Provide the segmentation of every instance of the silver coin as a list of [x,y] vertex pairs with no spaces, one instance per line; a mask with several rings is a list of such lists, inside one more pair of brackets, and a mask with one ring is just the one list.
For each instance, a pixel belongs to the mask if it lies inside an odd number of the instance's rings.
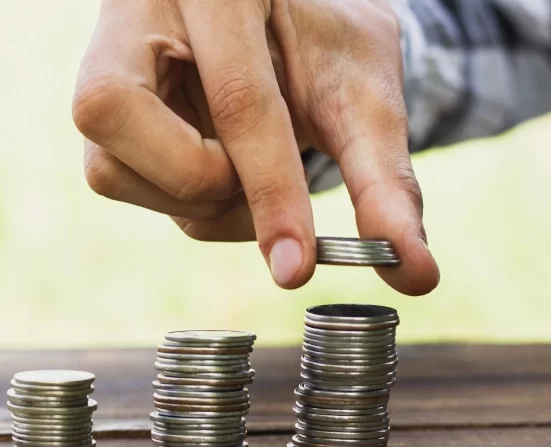
[[317,255],[317,260],[324,260],[332,262],[361,262],[378,264],[378,263],[399,261],[397,254],[392,252],[386,252],[374,250],[366,250],[362,251],[352,250],[346,250],[331,248],[318,250]]
[[343,440],[364,439],[377,439],[387,437],[389,434],[389,428],[377,431],[357,432],[341,432],[343,431],[336,432],[317,430],[302,427],[298,423],[295,426],[296,433],[305,437],[312,438],[337,439]]
[[14,431],[13,435],[22,440],[34,442],[75,442],[80,441],[85,443],[91,440],[91,433],[79,434],[73,434],[65,433],[61,435],[56,435],[47,433],[46,435],[42,435],[23,433],[19,431]]
[[356,259],[365,259],[386,260],[386,259],[399,260],[398,255],[392,250],[369,249],[357,248],[324,247],[317,250],[317,257],[322,258],[331,258],[338,257]]
[[234,417],[241,418],[248,415],[249,411],[247,410],[231,412],[209,411],[178,411],[166,410],[162,408],[157,408],[157,414],[162,415],[178,418],[191,418],[204,419],[211,418],[215,419],[224,418]]
[[[184,445],[187,447],[211,447],[214,445],[211,443],[187,443],[177,442],[163,441],[152,437],[152,441],[154,445],[162,447],[181,447]],[[248,447],[248,443],[244,441],[242,442],[219,443],[213,444],[217,447]]]
[[356,330],[360,331],[379,330],[390,328],[393,328],[399,325],[399,319],[391,320],[385,322],[375,323],[362,323],[330,322],[326,322],[311,320],[307,317],[305,317],[304,322],[307,326],[317,328],[327,329],[332,330]]
[[343,237],[322,237],[316,237],[316,246],[327,246],[334,245],[343,246],[360,247],[362,246],[369,247],[392,248],[393,246],[392,242],[384,240],[373,240],[357,238]]
[[184,364],[174,364],[156,361],[154,365],[157,370],[165,372],[176,373],[223,373],[244,372],[249,370],[252,365],[249,363],[243,363],[235,365],[226,365],[222,366],[208,365]]
[[189,330],[187,331],[178,331],[170,332],[165,336],[165,340],[180,343],[209,343],[213,342],[215,343],[232,344],[247,343],[252,344],[256,339],[256,335],[252,333],[240,331],[218,330]]
[[163,352],[157,352],[157,357],[163,359],[167,359],[179,361],[202,361],[200,362],[213,361],[217,362],[224,361],[222,362],[231,361],[241,361],[237,363],[243,363],[247,362],[249,358],[249,354],[183,354]]
[[368,347],[386,342],[386,344],[395,343],[396,338],[395,334],[390,334],[382,336],[372,337],[371,338],[365,337],[335,338],[329,339],[326,337],[313,337],[305,333],[302,340],[311,344],[326,347],[346,348],[347,347]]
[[215,432],[224,431],[222,432],[231,431],[239,431],[246,430],[246,420],[241,420],[243,421],[223,424],[213,424],[211,420],[209,424],[184,424],[162,423],[154,421],[153,426],[160,431],[168,431],[172,430],[177,431],[206,431]]
[[246,438],[248,434],[246,428],[240,428],[228,430],[189,430],[186,428],[176,429],[173,427],[166,428],[155,425],[153,429],[157,433],[173,435],[184,436],[207,436],[211,437],[218,436],[227,436],[234,435],[240,436],[242,440]]
[[150,415],[150,419],[155,423],[159,423],[167,425],[173,425],[177,426],[184,425],[205,424],[221,426],[229,424],[240,424],[246,421],[241,415],[235,416],[227,416],[227,414],[223,414],[215,413],[214,417],[212,416],[190,416],[178,417],[161,414],[157,412],[152,412]]
[[159,374],[157,377],[159,382],[167,385],[190,386],[209,386],[221,389],[235,389],[236,386],[245,386],[253,383],[255,374],[254,370],[250,370],[245,373],[235,373],[230,375],[210,374],[206,377],[204,375],[198,376],[196,375],[191,377],[173,376],[165,374]]
[[390,389],[382,390],[378,391],[364,392],[354,392],[332,391],[320,390],[309,387],[307,384],[300,384],[297,391],[304,395],[316,396],[326,398],[351,399],[368,399],[370,398],[388,395],[390,394]]
[[297,438],[299,440],[316,445],[326,445],[349,446],[368,446],[373,445],[370,443],[375,443],[376,446],[383,440],[388,440],[389,436],[388,432],[385,436],[381,437],[376,437],[364,439],[340,439],[330,438],[312,437],[300,434],[295,435],[293,439]]
[[301,363],[301,370],[305,373],[305,377],[309,377],[327,382],[341,382],[349,385],[355,385],[360,386],[380,384],[389,381],[397,375],[397,369],[389,369],[374,371],[363,371],[359,372],[351,371],[334,371],[320,370],[306,367]]
[[304,411],[304,407],[295,405],[292,410],[300,420],[312,421],[323,425],[334,424],[342,424],[346,427],[350,424],[368,424],[380,421],[388,418],[388,413],[386,410],[374,413],[362,415],[336,414],[327,414],[313,413]]
[[314,421],[302,419],[299,418],[297,424],[303,428],[315,430],[341,432],[360,432],[381,430],[388,429],[390,420],[390,417],[383,417],[372,422],[354,423],[342,423],[338,424],[318,421],[317,423]]
[[235,404],[205,405],[197,404],[182,404],[166,403],[155,398],[154,399],[154,404],[158,410],[167,410],[175,412],[224,412],[236,412],[248,410],[250,407],[250,402]]
[[314,396],[307,396],[296,394],[297,398],[296,402],[313,407],[327,409],[365,410],[366,409],[378,408],[381,406],[387,405],[389,401],[389,396],[385,396],[358,401],[354,401],[343,399],[338,399],[322,398]]
[[381,351],[357,353],[359,352],[352,353],[344,352],[319,351],[310,349],[307,347],[303,347],[302,352],[310,357],[330,360],[345,361],[348,359],[352,360],[373,359],[380,359],[382,360],[396,356],[397,352],[395,348]]
[[323,391],[331,391],[338,390],[341,392],[361,392],[374,391],[384,389],[390,389],[395,385],[396,379],[395,377],[390,378],[380,379],[374,383],[369,383],[360,385],[349,382],[329,381],[312,378],[302,371],[300,375],[303,380],[305,380],[304,385]]
[[301,360],[302,367],[311,371],[316,371],[314,372],[322,371],[334,373],[342,373],[351,374],[353,378],[356,375],[360,375],[373,372],[388,372],[394,370],[398,363],[397,359],[393,361],[374,365],[342,364],[322,362],[323,361],[316,362],[310,361],[303,357]]
[[169,371],[164,371],[156,377],[162,383],[167,383],[166,380],[170,378],[177,379],[183,379],[190,378],[210,380],[220,380],[237,381],[245,379],[254,378],[256,372],[252,369],[242,371],[226,372],[208,372],[186,373],[181,373]]
[[392,362],[398,362],[398,354],[391,356],[380,358],[376,358],[366,357],[362,359],[355,359],[347,361],[343,359],[329,359],[326,357],[317,357],[306,354],[302,354],[301,360],[316,363],[327,365],[333,365],[337,366],[341,365],[356,366],[370,366],[381,365]]
[[49,433],[53,435],[58,435],[75,433],[78,434],[90,433],[92,430],[92,424],[77,426],[42,425],[24,424],[18,423],[14,421],[12,423],[12,429],[18,433],[29,434],[36,434]]
[[216,437],[221,436],[228,436],[232,435],[236,436],[240,436],[244,439],[247,435],[247,431],[245,427],[236,427],[228,429],[200,429],[192,430],[187,427],[176,429],[172,426],[166,427],[155,424],[153,430],[158,433],[173,435],[184,436]]
[[388,356],[382,358],[378,357],[374,358],[367,356],[362,359],[351,359],[347,361],[346,359],[329,359],[326,357],[321,357],[311,356],[305,352],[300,359],[306,362],[317,363],[327,365],[335,365],[333,366],[346,365],[351,367],[358,366],[371,366],[385,364],[398,361],[398,357],[395,352],[394,355]]
[[371,336],[381,336],[393,334],[396,334],[396,327],[378,330],[365,331],[357,330],[331,330],[319,328],[304,326],[304,333],[309,335],[313,337],[320,337],[324,339],[332,340],[334,339],[336,341],[342,338],[358,337],[362,338],[364,337],[368,338]]
[[157,362],[161,363],[174,365],[199,366],[240,366],[248,363],[250,358],[246,357],[241,359],[234,360],[230,359],[223,359],[219,358],[215,360],[208,359],[198,360],[183,360],[171,358],[165,358],[157,355]]
[[15,381],[22,384],[33,385],[39,385],[71,387],[81,387],[85,385],[90,385],[95,379],[94,374],[82,371],[64,370],[38,370],[34,371],[28,371],[16,373],[14,376]]
[[397,374],[397,370],[395,369],[388,371],[380,371],[376,373],[365,373],[335,372],[319,370],[315,370],[310,368],[303,368],[301,365],[302,372],[301,376],[311,383],[317,385],[318,381],[322,383],[336,382],[346,384],[349,386],[360,386],[381,384],[392,380]]
[[162,395],[158,393],[154,393],[153,397],[155,401],[163,403],[179,405],[201,405],[224,406],[231,406],[244,404],[249,402],[249,396],[227,397],[217,397],[213,398],[203,397],[193,397],[171,396]]
[[162,390],[168,392],[183,393],[187,392],[192,393],[211,393],[214,395],[220,393],[226,394],[227,393],[239,393],[239,395],[248,393],[248,389],[241,385],[236,385],[229,389],[221,388],[216,386],[206,385],[178,385],[174,384],[162,383],[158,380],[152,382],[153,387],[158,391]]
[[372,374],[348,372],[336,372],[317,370],[307,369],[305,371],[307,376],[328,381],[348,383],[352,385],[368,385],[379,384],[389,380],[397,374],[393,371],[391,371],[392,376],[388,378],[381,375],[372,376]]
[[316,248],[318,255],[322,255],[335,252],[342,254],[352,254],[368,256],[368,255],[377,256],[384,256],[384,255],[397,257],[396,252],[392,247],[370,246],[365,245],[361,246],[333,244],[324,244]]
[[317,247],[317,257],[328,257],[336,255],[368,258],[366,257],[379,258],[389,258],[398,259],[397,253],[392,248],[368,247],[354,247],[332,246]]
[[330,304],[326,305],[319,305],[310,307],[306,309],[306,315],[311,321],[330,322],[338,322],[356,324],[365,324],[390,321],[398,318],[398,314],[397,310],[386,306],[363,304]]
[[229,347],[225,345],[218,347],[192,346],[171,342],[167,342],[157,346],[157,353],[165,353],[183,355],[217,355],[215,356],[224,355],[247,355],[253,351],[253,346],[247,345],[240,347]]
[[301,377],[308,384],[315,387],[317,389],[330,391],[334,391],[336,389],[346,392],[373,391],[383,389],[392,388],[395,384],[397,378],[394,377],[387,381],[379,381],[379,383],[368,383],[361,385],[349,382],[328,381],[310,378],[309,376],[302,371]]
[[314,447],[331,445],[340,446],[349,446],[351,445],[357,447],[363,446],[376,447],[382,446],[386,447],[388,438],[384,438],[368,440],[329,440],[321,438],[309,438],[308,437],[306,441],[301,435],[295,435],[292,439],[293,443],[298,447]]
[[304,342],[303,343],[303,351],[311,352],[310,351],[329,354],[354,354],[363,355],[378,354],[383,353],[390,350],[394,350],[396,347],[395,343],[389,344],[382,344],[378,346],[367,347],[359,348],[328,348],[321,346]]
[[311,334],[305,331],[303,334],[303,339],[313,344],[320,344],[332,346],[346,346],[351,344],[356,345],[364,345],[389,340],[391,344],[396,338],[396,333],[391,332],[386,334],[370,336],[361,336],[339,337],[331,337],[323,335]]
[[176,386],[168,387],[156,381],[152,383],[157,393],[163,395],[171,397],[198,398],[214,399],[249,398],[248,388],[243,388],[233,391],[215,391],[211,388],[205,389],[184,389]]
[[50,442],[46,443],[41,441],[31,441],[25,440],[15,436],[11,436],[13,440],[17,446],[28,447],[83,447],[92,447],[96,445],[95,440],[91,439],[90,442],[75,441],[71,441],[61,442],[63,441],[55,442]]
[[48,425],[71,426],[92,423],[93,421],[91,415],[80,415],[75,418],[72,414],[66,415],[22,415],[22,416],[12,413],[11,416],[13,422],[25,424],[42,425]]
[[167,434],[159,432],[152,430],[151,433],[152,438],[162,441],[176,442],[185,443],[203,443],[222,444],[240,442],[244,441],[244,435],[240,434],[236,435],[208,436],[188,436]]
[[[308,443],[298,439],[296,441],[293,437],[293,441],[287,443],[285,447],[327,447],[327,444],[324,445]],[[365,447],[387,447],[388,445],[388,441],[387,439],[383,439],[379,441],[381,442],[372,442]]]
[[74,418],[78,416],[91,415],[97,408],[97,403],[95,400],[89,399],[86,407],[66,408],[68,407],[58,408],[33,407],[19,406],[8,401],[7,405],[9,410],[14,414],[22,416],[28,415],[32,417],[34,415],[50,415],[70,416]]
[[304,405],[299,402],[295,402],[295,408],[300,411],[307,414],[317,414],[324,415],[341,416],[370,416],[375,414],[379,414],[387,411],[387,407],[384,405],[367,409],[341,409],[329,408],[313,407]]
[[21,384],[14,379],[12,379],[10,383],[18,394],[56,397],[69,397],[86,396],[93,393],[95,389],[94,385],[88,385],[84,387],[74,387],[69,388],[57,386],[41,386]]
[[248,402],[249,398],[248,394],[243,396],[233,397],[210,397],[206,396],[202,397],[188,397],[187,395],[175,394],[161,390],[157,390],[158,392],[154,393],[154,398],[160,402],[171,403],[195,404],[216,405],[229,405],[240,404]]
[[37,396],[19,395],[13,389],[9,389],[7,394],[10,402],[14,404],[27,407],[60,408],[67,408],[82,407],[86,406],[88,402],[87,398],[75,400],[76,399],[63,399],[41,396],[35,397]]
[[344,257],[343,258],[327,257],[320,256],[316,260],[317,264],[323,265],[346,266],[368,267],[387,266],[398,266],[402,263],[399,259],[383,260],[362,260],[352,259]]

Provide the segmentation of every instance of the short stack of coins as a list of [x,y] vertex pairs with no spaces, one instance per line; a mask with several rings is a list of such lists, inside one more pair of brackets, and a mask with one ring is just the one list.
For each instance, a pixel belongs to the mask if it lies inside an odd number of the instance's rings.
[[317,264],[371,267],[396,266],[400,264],[400,260],[390,241],[335,237],[317,237]]
[[16,373],[10,384],[14,387],[8,390],[8,408],[12,415],[12,437],[16,447],[92,447],[96,444],[92,436],[92,429],[93,425],[92,414],[97,408],[97,403],[88,397],[94,390],[95,376],[89,372],[66,370],[39,370]]
[[164,343],[158,346],[155,367],[160,372],[153,384],[154,390],[154,403],[157,411],[150,414],[153,424],[151,436],[155,445],[169,447],[207,446],[212,447],[244,447],[248,445],[245,441],[247,434],[245,418],[249,411],[250,403],[247,385],[253,383],[255,372],[250,366],[249,358],[256,336],[249,332],[205,330],[171,332],[166,335]]
[[295,391],[296,401],[294,412],[298,419],[295,428],[296,434],[287,447],[322,447],[326,446],[387,447],[390,431],[390,420],[387,407],[392,387],[396,379],[398,358],[395,346],[395,336],[399,318],[396,310],[386,307],[367,305],[346,304],[342,305],[325,305],[308,308],[306,312],[301,369],[301,377],[303,381]]

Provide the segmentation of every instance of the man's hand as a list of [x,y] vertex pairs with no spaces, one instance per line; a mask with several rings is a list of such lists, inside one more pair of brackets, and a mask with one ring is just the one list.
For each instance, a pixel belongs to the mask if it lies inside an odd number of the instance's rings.
[[337,160],[354,204],[360,237],[391,239],[403,263],[396,269],[377,269],[384,280],[403,294],[418,295],[430,292],[438,282],[438,269],[424,242],[421,194],[411,167],[407,146],[407,117],[401,90],[401,60],[398,25],[385,0],[103,0],[98,26],[81,67],[74,102],[74,120],[86,139],[86,176],[92,188],[100,194],[171,215],[189,236],[203,240],[257,240],[276,282],[284,288],[298,288],[309,280],[315,268],[315,241],[311,207],[299,150],[305,141]]

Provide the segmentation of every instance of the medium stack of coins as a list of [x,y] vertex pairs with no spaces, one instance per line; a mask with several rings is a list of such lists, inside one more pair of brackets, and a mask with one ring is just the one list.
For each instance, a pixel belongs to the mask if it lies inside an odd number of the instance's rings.
[[93,383],[96,377],[89,372],[64,370],[41,370],[17,373],[11,382],[13,388],[8,390],[8,407],[12,414],[12,437],[17,447],[91,447],[96,445],[95,441],[92,437],[92,414],[97,408],[97,403],[87,397],[94,391]]
[[246,447],[246,416],[250,407],[249,395],[246,385],[253,383],[255,373],[249,362],[249,355],[252,351],[256,335],[247,332],[206,330],[204,331],[190,331],[170,332],[165,337],[166,341],[158,346],[155,367],[160,373],[152,384],[155,389],[154,402],[157,411],[150,414],[154,427],[151,434],[154,445],[169,447],[207,446],[218,447]]
[[390,430],[390,421],[387,407],[391,389],[395,381],[398,360],[395,348],[395,333],[399,320],[396,310],[385,307],[366,305],[324,305],[306,309],[301,377],[303,381],[295,391],[296,403],[294,410],[299,422],[295,425],[296,433],[288,447],[348,446],[361,447],[387,447]]
[[394,250],[392,243],[388,241],[332,237],[317,237],[317,264],[339,265],[372,267],[383,266],[395,266],[400,264],[400,260]]

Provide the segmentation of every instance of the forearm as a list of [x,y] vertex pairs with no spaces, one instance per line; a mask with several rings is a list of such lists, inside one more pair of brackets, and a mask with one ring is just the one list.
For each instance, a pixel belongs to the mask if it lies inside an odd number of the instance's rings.
[[523,121],[551,111],[551,0],[531,1],[519,0],[390,0],[397,14],[401,27],[405,78],[404,89],[410,124],[410,151],[414,152],[470,139],[498,134]]

